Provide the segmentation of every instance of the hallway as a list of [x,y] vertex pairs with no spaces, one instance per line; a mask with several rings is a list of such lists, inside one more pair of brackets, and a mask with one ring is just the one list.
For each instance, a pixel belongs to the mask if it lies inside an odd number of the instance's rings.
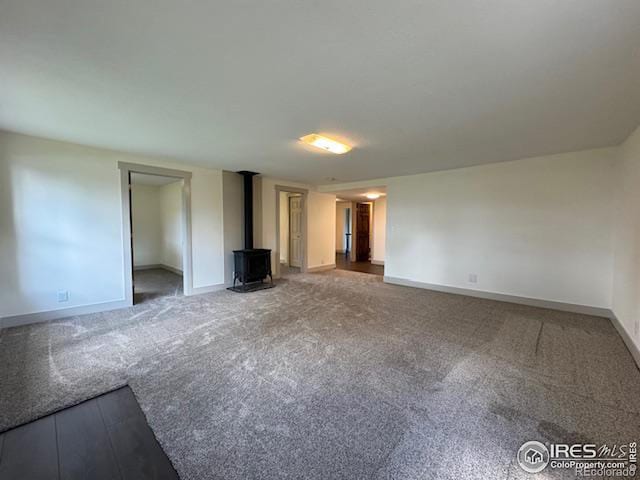
[[373,264],[369,261],[352,261],[344,254],[336,253],[336,268],[338,269],[347,270],[378,275],[384,275],[384,265],[377,265]]

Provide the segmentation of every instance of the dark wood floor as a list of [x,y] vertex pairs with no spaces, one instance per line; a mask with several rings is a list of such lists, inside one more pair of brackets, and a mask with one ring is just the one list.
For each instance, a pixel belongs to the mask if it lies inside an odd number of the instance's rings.
[[59,480],[144,479],[178,479],[177,474],[155,438],[130,388],[125,387],[0,434],[0,480],[28,479],[33,480]]
[[363,273],[367,273],[379,275],[384,275],[384,266],[380,265],[375,265],[370,262],[366,262],[360,261],[361,262],[350,261],[348,257],[344,254],[336,253],[336,268],[341,269],[355,271]]

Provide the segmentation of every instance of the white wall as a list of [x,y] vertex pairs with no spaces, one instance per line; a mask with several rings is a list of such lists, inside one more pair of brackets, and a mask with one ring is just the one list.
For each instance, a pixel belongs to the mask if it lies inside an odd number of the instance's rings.
[[181,271],[183,270],[183,243],[182,220],[182,198],[183,180],[159,186],[160,208],[161,240],[161,252],[160,263]]
[[280,263],[288,264],[289,260],[289,198],[287,192],[280,192],[280,199],[279,203],[280,209],[280,259]]
[[351,208],[351,202],[336,202],[336,227],[335,248],[336,252],[340,253],[344,253],[346,248],[345,223],[345,217],[347,209]]
[[[591,306],[609,308],[611,304],[612,278],[612,228],[613,172],[616,148],[549,156],[483,166],[389,179],[387,185],[387,227],[385,275],[420,282]],[[478,275],[477,283],[469,283],[469,273]]]
[[385,260],[386,228],[386,197],[381,197],[373,202],[373,232],[372,255],[372,263],[383,264]]
[[638,128],[621,147],[619,160],[616,166],[616,189],[617,193],[616,204],[614,247],[615,254],[613,292],[613,306],[612,310],[636,346],[640,350],[640,128]]
[[162,263],[162,235],[160,193],[159,187],[154,185],[132,184],[132,216],[133,254],[134,266],[139,266],[154,265]]
[[254,195],[259,195],[262,201],[258,223],[254,227],[254,235],[256,247],[272,249],[272,268],[275,273],[275,262],[277,258],[276,245],[276,185],[301,188],[309,190],[308,196],[307,243],[308,268],[330,265],[335,264],[335,195],[316,192],[313,186],[265,177],[260,177],[260,185],[258,193],[254,189]]
[[335,195],[319,193],[315,191],[310,191],[308,198],[309,203],[308,212],[308,268],[311,269],[331,265],[335,265],[335,232],[336,222]]
[[234,267],[233,250],[238,250],[243,248],[244,202],[242,177],[235,172],[223,171],[223,207],[224,229],[224,280],[226,284],[231,284],[233,280],[233,271]]
[[[54,310],[71,307],[124,300],[120,177],[117,162],[123,161],[192,171],[192,243],[194,288],[207,287],[223,283],[222,183],[221,171],[186,166],[150,157],[137,156],[0,131],[0,193],[2,204],[0,217],[0,317]],[[58,303],[57,295],[58,290],[69,290],[69,302]]]
[[218,170],[190,167],[180,164],[175,164],[167,167],[191,171],[193,175],[191,181],[191,198],[193,283],[195,288],[204,288],[224,284],[224,246],[222,191],[222,171]]
[[183,181],[179,180],[165,185],[132,184],[132,216],[134,247],[134,266],[164,265],[183,271],[182,195]]

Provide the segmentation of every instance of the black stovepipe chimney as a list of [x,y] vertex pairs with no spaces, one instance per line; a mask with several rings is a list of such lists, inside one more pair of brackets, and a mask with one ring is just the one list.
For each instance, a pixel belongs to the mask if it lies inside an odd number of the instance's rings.
[[253,249],[253,176],[257,175],[257,172],[245,171],[236,172],[243,176],[244,184],[244,248],[248,250]]

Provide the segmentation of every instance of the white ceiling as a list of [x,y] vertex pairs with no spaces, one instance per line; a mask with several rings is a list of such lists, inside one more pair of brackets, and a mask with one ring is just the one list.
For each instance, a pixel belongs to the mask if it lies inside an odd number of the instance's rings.
[[[415,173],[618,144],[640,123],[640,1],[636,0],[329,0],[231,1],[209,0],[0,0],[0,128],[111,149],[175,157],[186,162],[233,170],[248,169],[279,177],[322,184]],[[301,146],[295,139],[312,131],[350,140],[356,148],[340,157]]]
[[382,186],[376,186],[378,187],[361,188],[357,188],[345,190],[341,190],[329,192],[336,195],[337,199],[347,201],[356,201],[365,202],[370,200],[366,198],[366,193],[377,193],[382,196],[386,196],[386,187]]
[[131,173],[131,184],[138,184],[156,186],[160,186],[176,182],[181,182],[182,180],[177,178],[155,175],[144,174],[136,173]]

